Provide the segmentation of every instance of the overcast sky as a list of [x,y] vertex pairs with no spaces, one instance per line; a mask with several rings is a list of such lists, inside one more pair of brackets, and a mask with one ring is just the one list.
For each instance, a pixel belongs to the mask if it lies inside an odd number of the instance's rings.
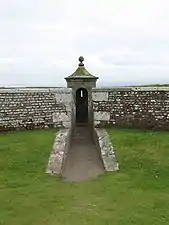
[[169,83],[169,0],[83,0],[85,1],[74,0],[0,0],[0,86],[65,86],[66,84],[64,77],[70,75],[77,68],[79,55],[84,56],[86,68],[93,74],[100,77],[97,85],[122,85],[158,83]]

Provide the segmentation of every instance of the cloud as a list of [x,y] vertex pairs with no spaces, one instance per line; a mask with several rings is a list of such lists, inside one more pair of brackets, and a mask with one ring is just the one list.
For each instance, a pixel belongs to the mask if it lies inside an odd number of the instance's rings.
[[98,85],[107,84],[111,85],[137,83],[150,83],[154,82],[159,83],[169,82],[169,4],[168,0],[151,0],[147,1],[123,0],[116,1],[112,0],[97,0],[81,2],[74,0],[70,1],[66,0],[44,0],[38,1],[14,0],[0,1],[0,86],[19,85],[36,85],[51,86],[65,85],[64,77],[70,75],[77,68],[79,55],[84,55],[86,68],[92,73],[100,77]]

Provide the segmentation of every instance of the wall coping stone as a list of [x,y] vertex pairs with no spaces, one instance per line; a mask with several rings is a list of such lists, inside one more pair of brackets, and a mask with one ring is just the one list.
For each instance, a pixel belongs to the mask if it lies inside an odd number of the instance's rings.
[[110,88],[94,88],[93,91],[96,92],[103,92],[118,91],[169,91],[169,87],[114,87]]
[[71,93],[71,88],[56,88],[58,87],[54,88],[24,88],[20,87],[22,88],[18,88],[12,87],[14,88],[0,88],[0,93],[15,93],[30,92],[42,92],[57,93]]
[[[71,88],[61,87],[28,87],[30,88],[24,87],[9,87],[5,88],[0,88],[0,93],[14,93],[31,92],[41,92],[58,93],[71,93],[72,89]],[[93,88],[93,92],[104,92],[121,91],[169,91],[169,87],[150,87],[146,86],[148,87],[121,87],[103,88]]]

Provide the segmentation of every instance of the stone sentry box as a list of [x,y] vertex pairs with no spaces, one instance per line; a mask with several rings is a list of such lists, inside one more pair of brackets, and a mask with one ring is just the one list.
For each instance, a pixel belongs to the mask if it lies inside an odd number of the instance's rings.
[[96,87],[96,81],[99,78],[89,73],[84,66],[84,62],[83,64],[84,59],[81,55],[79,58],[80,63],[76,71],[71,75],[65,78],[67,82],[67,86],[68,88],[72,88],[72,105],[71,124],[72,126],[86,124],[92,127],[93,127],[94,123],[93,124],[94,119],[93,112],[92,89]]
[[[70,102],[71,111],[71,120],[70,124],[69,129],[62,129],[56,138],[53,146],[53,150],[50,156],[46,172],[50,174],[60,174],[63,178],[78,177],[75,171],[75,175],[71,174],[70,170],[74,171],[75,165],[80,165],[76,161],[81,161],[83,156],[84,164],[83,162],[80,167],[76,166],[76,170],[83,168],[82,175],[86,170],[87,172],[85,176],[90,177],[92,173],[95,176],[106,171],[114,171],[118,170],[118,164],[116,161],[115,156],[112,145],[109,139],[107,132],[103,129],[95,129],[93,106],[93,99],[92,88],[96,88],[96,82],[98,78],[89,73],[84,66],[83,62],[84,58],[82,56],[78,58],[80,62],[78,67],[75,72],[71,75],[65,78],[67,82],[67,87],[72,89],[70,100],[73,102]],[[84,168],[85,163],[88,168]],[[97,100],[96,96],[94,100]],[[74,157],[70,157],[71,154]],[[88,162],[90,160],[91,164]]]

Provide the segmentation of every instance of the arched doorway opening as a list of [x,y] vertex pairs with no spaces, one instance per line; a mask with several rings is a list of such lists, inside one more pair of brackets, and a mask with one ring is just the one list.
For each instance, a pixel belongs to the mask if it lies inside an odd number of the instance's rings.
[[88,121],[88,91],[84,88],[79,88],[76,92],[76,123],[87,123]]

